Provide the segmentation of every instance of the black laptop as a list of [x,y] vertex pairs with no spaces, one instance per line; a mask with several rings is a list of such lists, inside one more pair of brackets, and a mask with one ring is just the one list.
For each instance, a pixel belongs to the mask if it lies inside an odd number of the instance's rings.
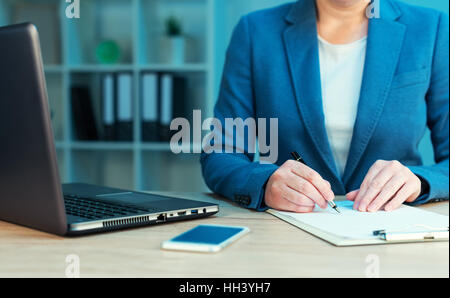
[[69,184],[61,186],[57,163],[44,74],[37,28],[31,24],[20,24],[0,28],[0,219],[58,235],[76,235],[190,219],[203,218],[217,213],[219,209],[216,204],[180,199],[125,190],[82,184]]

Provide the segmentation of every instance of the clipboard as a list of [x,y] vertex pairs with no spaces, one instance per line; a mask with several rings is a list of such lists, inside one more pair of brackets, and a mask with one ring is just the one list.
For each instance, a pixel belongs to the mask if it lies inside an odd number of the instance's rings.
[[[329,209],[325,210],[316,209],[312,214],[297,214],[286,212],[282,212],[271,209],[267,210],[266,212],[321,239],[339,247],[371,245],[379,245],[399,243],[436,242],[448,241],[448,216],[445,216],[416,208],[407,206],[402,206],[399,210],[391,212],[382,212],[375,214],[363,213],[353,214],[350,210],[353,202],[346,201],[336,202],[340,210],[344,210],[344,214],[340,215],[336,215],[334,210]],[[359,234],[343,231],[338,230],[347,227],[351,230],[352,216],[355,218],[354,229],[360,229]],[[392,232],[403,237],[389,237],[386,239],[385,235]],[[419,238],[417,233],[421,233],[427,237]],[[436,237],[430,237],[435,231],[436,229]],[[341,221],[351,223],[347,225]],[[411,236],[416,235],[413,237],[407,237],[408,233]],[[367,231],[363,230],[367,225]],[[406,222],[398,223],[402,220]],[[318,218],[314,219],[318,214]],[[330,222],[323,222],[327,220]]]

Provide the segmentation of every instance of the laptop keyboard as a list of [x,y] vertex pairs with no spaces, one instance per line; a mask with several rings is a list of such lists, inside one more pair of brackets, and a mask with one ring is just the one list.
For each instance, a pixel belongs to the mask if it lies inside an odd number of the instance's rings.
[[69,215],[81,217],[87,219],[93,220],[116,217],[126,216],[130,216],[144,212],[148,212],[148,210],[142,209],[136,207],[126,206],[114,203],[103,202],[88,198],[82,198],[74,196],[64,196],[66,213]]

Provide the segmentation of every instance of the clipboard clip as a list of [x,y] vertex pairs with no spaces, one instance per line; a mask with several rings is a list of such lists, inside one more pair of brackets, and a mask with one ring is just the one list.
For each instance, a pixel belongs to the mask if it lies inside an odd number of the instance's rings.
[[448,227],[444,229],[429,230],[425,231],[395,231],[379,230],[373,231],[373,235],[378,237],[383,240],[388,241],[398,242],[407,241],[440,241],[449,240],[449,229]]

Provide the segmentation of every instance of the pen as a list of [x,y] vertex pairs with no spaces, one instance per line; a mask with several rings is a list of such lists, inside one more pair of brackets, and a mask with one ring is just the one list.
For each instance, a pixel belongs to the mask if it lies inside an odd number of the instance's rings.
[[[291,153],[292,157],[297,161],[305,165],[307,165],[307,164],[303,159],[298,153],[294,151],[294,152]],[[341,213],[338,208],[336,204],[332,201],[329,201],[328,203],[330,207],[334,209],[336,212]]]

